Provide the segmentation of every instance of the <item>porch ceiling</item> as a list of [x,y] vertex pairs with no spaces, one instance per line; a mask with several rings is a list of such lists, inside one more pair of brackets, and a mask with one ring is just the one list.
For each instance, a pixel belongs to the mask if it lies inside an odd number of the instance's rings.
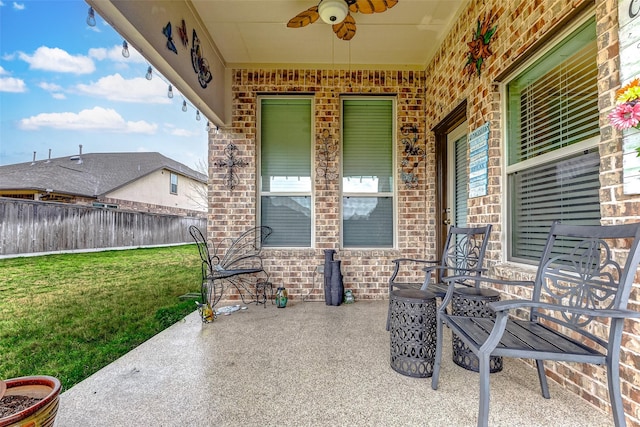
[[318,0],[191,0],[194,9],[212,38],[226,64],[321,64],[328,65],[337,64],[399,66],[423,69],[434,54],[441,41],[455,19],[464,0],[399,0],[397,5],[383,13],[371,14],[353,13],[357,28],[356,34],[350,42],[340,40],[334,35],[331,26],[319,20],[303,28],[287,28],[286,23],[298,13],[317,4]]
[[[350,42],[337,39],[330,26],[319,20],[303,28],[288,28],[286,24],[290,18],[317,4],[318,0],[152,0],[141,1],[119,0],[85,0],[132,45],[213,123],[223,127],[230,123],[231,111],[230,70],[234,68],[321,68],[330,69],[363,68],[423,70],[458,17],[460,10],[468,4],[468,0],[401,0],[392,8],[382,13],[372,14],[352,13],[358,30]],[[192,31],[197,33],[201,51],[206,57],[213,79],[202,88],[194,69],[189,51],[193,42]],[[167,39],[161,31],[168,21],[172,23],[174,43],[180,45],[179,28],[182,19],[186,21],[189,48],[180,46],[175,54],[167,48]]]

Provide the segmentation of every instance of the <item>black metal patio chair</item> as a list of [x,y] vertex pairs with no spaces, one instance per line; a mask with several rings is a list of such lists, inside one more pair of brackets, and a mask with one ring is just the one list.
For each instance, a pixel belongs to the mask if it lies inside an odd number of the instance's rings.
[[264,269],[261,255],[262,245],[272,232],[271,227],[261,226],[252,228],[244,232],[238,237],[230,240],[228,247],[223,256],[218,255],[218,250],[226,246],[222,240],[217,247],[212,245],[214,249],[212,256],[209,248],[209,244],[198,227],[190,225],[189,232],[197,244],[201,262],[202,283],[201,292],[202,304],[208,304],[210,309],[214,309],[222,297],[227,286],[231,285],[236,288],[243,302],[246,303],[246,295],[250,296],[250,302],[266,304],[267,294],[268,274]]
[[[480,275],[482,271],[482,265],[492,225],[479,227],[462,227],[450,226],[441,259],[435,260],[427,260],[403,258],[393,260],[394,270],[389,280],[389,296],[394,289],[417,289],[428,290],[439,298],[443,298],[449,286],[442,279],[447,276],[474,275]],[[424,272],[424,280],[420,282],[406,281],[418,268]],[[456,285],[473,288],[474,284],[466,280],[460,280]],[[391,307],[390,305],[385,329],[389,330],[390,322]]]
[[[496,313],[496,319],[455,316],[447,313],[444,308],[455,292],[454,286],[450,286],[437,315],[437,339],[435,364],[432,379],[432,388],[437,390],[441,363],[443,340],[443,326],[448,326],[479,358],[480,391],[478,426],[488,426],[490,387],[489,389],[490,356],[496,356],[535,359],[543,397],[550,398],[543,360],[589,363],[606,366],[609,393],[615,426],[626,426],[620,387],[619,361],[624,318],[640,318],[640,313],[626,308],[640,258],[640,223],[608,226],[579,226],[554,223],[541,257],[534,282],[500,280],[486,277],[468,276],[480,287],[483,283],[510,286],[525,286],[531,288],[532,296],[530,300],[521,299],[492,302],[487,305]],[[623,266],[614,260],[612,244],[615,240],[617,247],[629,248],[615,257],[625,262]],[[453,283],[464,278],[448,277],[443,280]],[[526,320],[522,312],[528,312]]]

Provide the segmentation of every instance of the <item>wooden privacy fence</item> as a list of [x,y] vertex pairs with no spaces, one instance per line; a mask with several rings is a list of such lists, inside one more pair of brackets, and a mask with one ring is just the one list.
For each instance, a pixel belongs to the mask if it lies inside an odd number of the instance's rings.
[[147,213],[83,206],[5,198],[0,198],[0,255],[110,248],[160,245],[193,242],[188,232],[189,226],[194,225],[202,229],[206,228],[206,218]]

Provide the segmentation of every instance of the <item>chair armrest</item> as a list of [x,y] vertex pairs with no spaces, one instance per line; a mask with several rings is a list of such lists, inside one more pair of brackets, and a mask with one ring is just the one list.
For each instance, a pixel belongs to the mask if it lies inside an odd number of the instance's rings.
[[392,262],[399,266],[400,263],[407,262],[419,263],[430,264],[436,264],[440,263],[440,260],[430,260],[418,259],[404,258],[400,258],[398,259],[394,259]]
[[529,308],[540,308],[545,310],[569,313],[573,314],[607,318],[640,318],[640,312],[632,310],[612,309],[599,309],[575,307],[525,300],[518,299],[514,300],[510,300],[491,302],[487,305],[497,313],[514,309]]
[[503,285],[520,286],[533,287],[534,283],[533,281],[512,281],[476,275],[461,275],[459,276],[452,276],[444,277],[443,281],[449,285],[445,296],[439,310],[444,310],[444,309],[452,299],[455,287],[453,284],[462,281],[476,281],[476,288],[480,288],[481,283],[487,283]]
[[[476,280],[484,273],[485,273],[489,270],[485,268],[461,268],[439,265],[435,266],[423,267],[426,277],[421,289],[426,290],[429,284],[429,277],[435,274],[440,273],[435,278],[434,283],[438,283],[440,277],[444,282],[447,277],[442,275],[442,272],[452,270],[457,274],[449,277],[453,278],[457,278],[456,283],[460,283],[467,279],[465,277],[472,277]],[[461,275],[464,271],[468,275]],[[471,276],[471,273],[475,273],[477,275]]]
[[391,289],[395,279],[400,271],[402,265],[413,264],[439,264],[441,260],[426,260],[420,259],[402,258],[391,260],[395,265],[394,270],[389,280],[389,285]]
[[467,275],[461,275],[459,276],[451,276],[443,278],[443,281],[450,282],[454,282],[462,280],[472,280],[489,283],[496,284],[504,285],[521,286],[534,286],[534,281],[518,281],[498,279],[489,277],[483,277]]

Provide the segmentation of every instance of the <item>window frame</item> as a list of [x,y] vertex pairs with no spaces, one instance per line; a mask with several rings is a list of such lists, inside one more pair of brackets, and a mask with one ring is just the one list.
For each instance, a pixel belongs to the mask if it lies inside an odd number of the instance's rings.
[[[178,195],[178,185],[179,179],[178,174],[170,171],[170,176],[169,174],[170,180],[170,194],[174,195]],[[174,182],[174,176],[175,178],[175,185]],[[175,186],[175,191],[174,189]]]
[[[256,96],[256,187],[256,217],[258,224],[262,224],[262,196],[301,197],[310,197],[310,246],[272,246],[264,245],[270,249],[307,249],[315,247],[315,226],[316,222],[315,213],[315,122],[315,97],[310,94],[264,94]],[[301,99],[310,101],[310,138],[309,142],[310,146],[310,173],[311,187],[309,192],[274,192],[270,191],[266,192],[262,192],[262,155],[261,151],[262,143],[262,99]]]
[[[534,158],[529,159],[510,165],[509,161],[511,147],[509,141],[508,113],[509,109],[508,88],[509,84],[520,76],[527,69],[564,41],[595,16],[595,11],[594,7],[590,7],[561,31],[549,40],[545,44],[539,51],[530,57],[501,80],[499,87],[501,99],[502,127],[502,132],[504,136],[504,148],[501,159],[504,166],[502,170],[503,194],[505,202],[502,206],[502,216],[507,219],[507,226],[503,238],[503,258],[508,262],[526,265],[532,265],[538,262],[529,259],[513,256],[513,239],[512,206],[510,182],[510,176],[515,173],[533,168],[541,165],[548,164],[570,158],[580,153],[585,153],[589,150],[598,148],[601,138],[600,134],[581,141],[540,155]],[[596,27],[596,41],[598,36]]]
[[[340,245],[340,249],[353,250],[388,250],[397,249],[398,245],[397,221],[398,215],[398,186],[399,177],[396,163],[397,159],[397,145],[398,141],[397,130],[397,96],[393,95],[342,95],[339,100],[340,104],[340,112],[339,179],[339,207],[340,221],[339,225]],[[347,100],[390,100],[392,109],[391,114],[391,133],[392,137],[390,142],[392,155],[390,160],[391,166],[391,176],[393,181],[391,191],[387,192],[365,193],[367,192],[345,192],[343,187],[344,167],[344,101]],[[344,240],[344,198],[349,196],[356,197],[371,197],[386,198],[390,197],[392,200],[392,216],[391,220],[392,232],[392,239],[391,246],[346,246]]]

